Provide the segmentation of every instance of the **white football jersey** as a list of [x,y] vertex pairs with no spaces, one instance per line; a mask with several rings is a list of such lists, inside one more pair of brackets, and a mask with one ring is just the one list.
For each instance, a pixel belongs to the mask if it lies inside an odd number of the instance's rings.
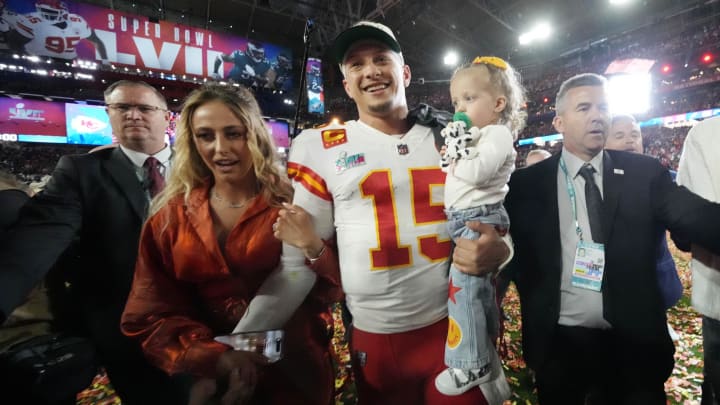
[[[445,175],[438,166],[439,156],[431,129],[417,124],[403,137],[387,135],[359,121],[351,121],[344,124],[331,125],[318,129],[306,130],[293,141],[288,160],[288,172],[295,186],[294,203],[308,210],[314,217],[316,228],[323,239],[337,237],[342,282],[348,307],[353,316],[354,326],[371,333],[395,333],[416,329],[433,323],[447,316],[447,277],[451,244],[447,231],[443,200]],[[304,261],[301,251],[285,247],[285,255],[296,264]]]
[[25,51],[29,54],[67,59],[73,59],[77,58],[76,46],[79,41],[90,36],[93,32],[83,17],[75,14],[69,14],[67,20],[63,21],[64,27],[56,21],[45,20],[37,11],[23,15],[16,15],[15,28],[20,34],[30,40],[25,46]]

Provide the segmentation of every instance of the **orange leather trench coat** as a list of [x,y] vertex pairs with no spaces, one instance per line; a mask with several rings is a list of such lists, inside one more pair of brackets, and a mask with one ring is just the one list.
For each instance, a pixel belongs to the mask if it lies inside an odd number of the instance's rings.
[[[169,374],[186,373],[206,377],[214,377],[218,357],[230,348],[213,340],[216,335],[230,333],[263,281],[279,264],[282,245],[272,234],[272,227],[280,209],[269,206],[260,195],[250,204],[228,236],[223,256],[213,230],[207,185],[192,191],[188,203],[184,204],[182,196],[171,202],[147,221],[142,232],[133,285],[122,319],[122,330],[126,335],[137,338],[150,361]],[[312,265],[313,269],[335,269],[320,275],[313,290],[285,327],[284,359],[264,368],[254,395],[255,403],[330,404],[333,392],[334,378],[329,355],[328,303],[340,297],[339,274],[333,249],[325,249],[331,253]]]

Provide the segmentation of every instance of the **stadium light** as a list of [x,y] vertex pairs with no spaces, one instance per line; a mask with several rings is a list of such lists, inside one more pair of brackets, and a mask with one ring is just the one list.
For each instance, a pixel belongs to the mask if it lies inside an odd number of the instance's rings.
[[547,22],[542,22],[537,24],[533,29],[520,35],[519,40],[520,45],[528,45],[534,42],[539,41],[546,40],[550,35],[552,31],[550,26]]
[[611,5],[618,6],[622,6],[630,3],[634,0],[609,0],[609,2]]
[[454,51],[448,51],[445,55],[443,59],[443,61],[444,65],[449,66],[456,66],[458,62],[458,54]]
[[608,80],[609,105],[611,113],[616,114],[620,113],[633,114],[639,114],[648,111],[651,105],[652,83],[650,74],[621,74],[612,76]]

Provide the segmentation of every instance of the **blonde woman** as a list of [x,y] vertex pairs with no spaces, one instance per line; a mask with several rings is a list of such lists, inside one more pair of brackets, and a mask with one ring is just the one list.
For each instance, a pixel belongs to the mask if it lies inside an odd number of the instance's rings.
[[194,402],[203,403],[198,397],[222,396],[223,404],[239,399],[262,404],[329,404],[332,396],[333,376],[328,354],[325,324],[320,320],[337,279],[320,275],[313,291],[284,326],[285,334],[284,359],[270,365],[260,354],[235,350],[214,340],[215,336],[230,333],[263,283],[279,264],[282,249],[281,242],[273,236],[273,227],[283,203],[292,200],[292,188],[277,164],[276,149],[266,128],[257,102],[247,89],[209,83],[190,94],[186,100],[179,120],[173,170],[165,189],[151,204],[151,213],[142,233],[135,277],[122,320],[123,333],[140,340],[146,357],[169,374],[190,373],[203,381],[196,385]]

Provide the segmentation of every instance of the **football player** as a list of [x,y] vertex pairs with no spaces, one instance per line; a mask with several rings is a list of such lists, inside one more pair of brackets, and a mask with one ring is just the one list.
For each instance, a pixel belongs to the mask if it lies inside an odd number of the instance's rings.
[[220,79],[219,69],[223,62],[230,62],[234,65],[227,77],[231,80],[250,86],[263,86],[268,82],[268,78],[267,74],[271,67],[269,62],[265,57],[265,52],[264,48],[261,44],[253,42],[248,42],[246,51],[236,50],[229,54],[222,54],[216,58],[212,77],[216,79]]
[[12,49],[39,56],[45,56],[64,59],[77,59],[77,44],[82,40],[87,40],[93,43],[98,54],[103,62],[107,62],[107,54],[105,46],[83,17],[69,12],[66,4],[58,0],[37,0],[36,5],[36,12],[15,16],[12,28],[7,35],[7,41]]
[[[304,131],[293,141],[288,161],[288,173],[293,180],[295,191],[292,210],[305,210],[312,218],[317,233],[298,246],[308,246],[303,249],[283,245],[283,265],[289,269],[305,265],[321,266],[333,245],[337,246],[342,284],[347,306],[353,318],[351,345],[357,379],[358,396],[364,404],[403,403],[436,405],[483,404],[483,394],[489,403],[495,403],[491,394],[477,389],[452,397],[443,395],[435,389],[434,379],[444,368],[444,350],[447,333],[448,268],[452,245],[443,208],[444,174],[438,165],[439,156],[432,129],[410,118],[404,89],[410,84],[411,75],[392,31],[382,24],[365,21],[343,32],[335,39],[332,52],[341,69],[345,91],[356,105],[360,119]],[[452,255],[454,264],[463,270],[490,272],[509,256],[509,250],[492,226],[479,224],[482,237],[475,241],[458,238]],[[510,393],[499,371],[491,384],[506,387],[497,397]],[[278,229],[283,232],[285,220],[279,222]]]
[[7,43],[6,34],[11,30],[14,24],[16,18],[16,14],[10,10],[6,9],[4,1],[0,0],[0,49],[7,49],[6,41]]
[[307,79],[309,84],[309,88],[311,92],[318,94],[323,92],[323,88],[322,83],[320,66],[313,64],[307,74]]
[[271,67],[267,74],[268,80],[268,87],[285,91],[290,90],[291,82],[292,65],[290,57],[285,54],[278,54],[276,61]]

